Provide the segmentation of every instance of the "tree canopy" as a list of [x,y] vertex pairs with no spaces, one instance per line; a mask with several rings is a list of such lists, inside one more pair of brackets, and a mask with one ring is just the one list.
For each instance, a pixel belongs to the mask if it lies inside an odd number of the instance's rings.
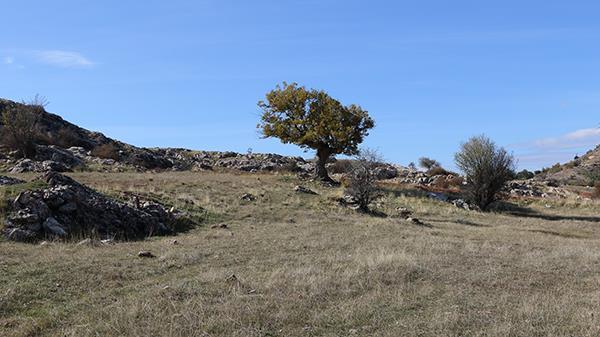
[[354,155],[358,153],[358,147],[374,124],[367,111],[356,105],[345,106],[322,90],[308,89],[295,83],[289,84],[285,82],[266,94],[266,101],[261,101],[257,104],[263,111],[261,121],[258,126],[264,136],[278,138],[284,143],[293,143],[303,148],[316,150],[319,161],[316,174],[325,177],[317,170],[324,168],[325,161],[333,154],[339,154]]

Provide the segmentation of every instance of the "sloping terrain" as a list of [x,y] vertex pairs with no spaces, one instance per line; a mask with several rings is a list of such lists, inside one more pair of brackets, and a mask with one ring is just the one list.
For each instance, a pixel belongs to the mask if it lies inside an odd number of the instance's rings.
[[[0,336],[17,336],[387,336],[599,336],[600,303],[598,290],[600,254],[599,204],[595,202],[548,201],[512,205],[513,211],[486,214],[459,209],[448,203],[428,199],[423,191],[389,183],[378,207],[387,217],[363,215],[339,205],[342,188],[329,188],[297,179],[294,175],[248,174],[205,172],[119,173],[72,173],[74,179],[105,194],[131,193],[154,196],[180,207],[190,204],[201,205],[207,210],[208,223],[183,235],[97,247],[64,243],[30,245],[0,241]],[[421,223],[403,220],[398,213],[406,207]],[[303,184],[319,194],[298,193],[293,186]],[[152,252],[157,258],[137,257],[140,250]],[[245,193],[256,197],[242,199]]]
[[589,151],[584,155],[570,162],[563,165],[557,165],[548,169],[538,177],[542,179],[557,182],[558,184],[565,185],[594,186],[596,183],[600,183],[600,146],[598,146],[594,149]]

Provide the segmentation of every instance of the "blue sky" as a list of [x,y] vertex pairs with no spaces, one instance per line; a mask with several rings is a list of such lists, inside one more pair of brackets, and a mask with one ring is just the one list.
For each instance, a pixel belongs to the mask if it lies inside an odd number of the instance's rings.
[[286,81],[326,90],[345,104],[356,103],[369,111],[378,124],[364,144],[380,151],[387,160],[407,165],[421,156],[432,156],[451,168],[453,155],[461,142],[473,135],[485,133],[519,157],[519,167],[537,168],[568,160],[600,143],[600,20],[600,3],[596,1],[327,1],[223,1],[108,1],[19,1],[4,2],[0,27],[0,97],[21,100],[39,93],[51,100],[48,109],[77,124],[139,146],[167,146],[199,149],[268,152],[309,156],[295,146],[260,138],[255,127],[260,115],[256,103],[279,82]]

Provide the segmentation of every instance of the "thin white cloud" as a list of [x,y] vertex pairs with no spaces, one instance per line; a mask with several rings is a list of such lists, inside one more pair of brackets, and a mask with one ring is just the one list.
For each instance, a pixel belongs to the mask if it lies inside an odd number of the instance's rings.
[[14,62],[14,58],[10,56],[7,56],[3,58],[3,63],[6,64],[13,64]]
[[88,68],[94,66],[95,63],[90,60],[81,54],[77,52],[58,50],[47,50],[43,51],[39,51],[35,53],[36,59],[40,62],[50,65],[66,68]]
[[516,156],[519,160],[519,164],[529,168],[537,168],[554,164],[558,162],[566,162],[573,159],[576,154],[580,155],[600,144],[600,128],[587,128],[573,131],[559,136],[540,139],[525,143],[515,144],[508,146],[516,151]]
[[588,146],[592,146],[600,143],[600,128],[588,128],[574,131],[558,137],[540,139],[533,142],[533,147],[544,149],[570,149]]

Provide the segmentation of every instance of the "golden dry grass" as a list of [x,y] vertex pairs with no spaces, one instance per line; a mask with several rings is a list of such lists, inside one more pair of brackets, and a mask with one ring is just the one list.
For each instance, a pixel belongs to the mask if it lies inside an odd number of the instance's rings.
[[[319,192],[318,196],[295,194],[292,189],[299,181],[285,175],[244,175],[188,172],[155,174],[117,173],[73,173],[74,178],[104,192],[131,191],[150,194],[180,205],[203,206],[210,215],[207,224],[177,237],[164,237],[100,247],[60,243],[42,246],[0,242],[0,335],[5,336],[598,336],[600,332],[600,233],[597,204],[592,203],[576,208],[555,203],[549,208],[532,203],[528,216],[466,212],[450,205],[408,195],[411,191],[391,190],[381,202],[380,209],[391,216],[384,218],[359,214],[339,206],[332,198],[340,195],[342,190],[307,184]],[[419,226],[393,217],[396,207],[408,207],[428,226]],[[145,260],[135,255],[142,249],[151,251],[159,257]],[[239,200],[243,192],[259,196],[253,203]],[[229,229],[210,229],[211,223],[229,223]]]

